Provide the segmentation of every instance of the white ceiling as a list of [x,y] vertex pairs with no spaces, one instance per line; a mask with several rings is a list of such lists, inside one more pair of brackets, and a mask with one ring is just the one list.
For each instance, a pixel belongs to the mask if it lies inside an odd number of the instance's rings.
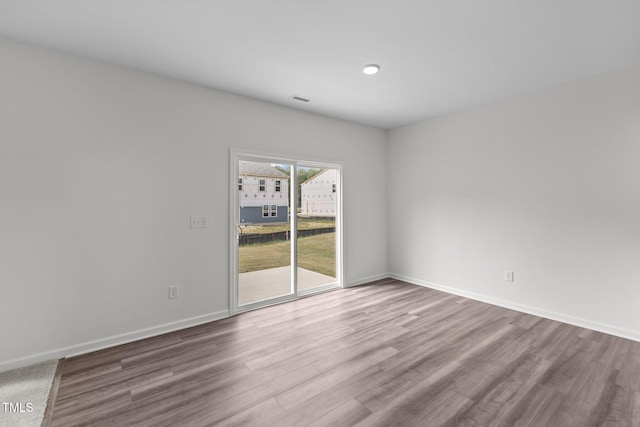
[[[159,74],[284,105],[383,128],[391,128],[590,75],[640,63],[640,0],[80,0],[0,0],[0,36]],[[382,69],[376,76],[365,76],[360,69],[366,63],[381,63]],[[289,99],[295,94],[312,100],[305,104]]]

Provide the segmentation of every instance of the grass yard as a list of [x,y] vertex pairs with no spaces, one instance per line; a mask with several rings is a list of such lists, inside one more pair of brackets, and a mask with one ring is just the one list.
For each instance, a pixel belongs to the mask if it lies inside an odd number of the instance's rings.
[[[250,225],[242,226],[240,231],[244,234],[265,234],[289,230],[290,225],[287,223],[285,224],[268,224]],[[312,218],[298,217],[297,227],[299,230],[306,229],[327,228],[335,227],[335,218]]]
[[[300,238],[298,240],[298,266],[303,268],[333,277],[336,277],[336,245],[334,232]],[[239,248],[239,273],[262,270],[290,265],[291,248],[289,240],[275,243],[243,246]]]

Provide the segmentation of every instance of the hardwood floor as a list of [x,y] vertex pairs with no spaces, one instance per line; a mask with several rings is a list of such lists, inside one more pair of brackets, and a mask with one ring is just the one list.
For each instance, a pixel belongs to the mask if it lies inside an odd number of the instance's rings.
[[210,425],[319,426],[459,426],[476,427],[499,426],[640,426],[640,343],[388,279],[369,285],[332,292],[235,316],[224,320],[65,360],[51,422],[51,426],[206,426]]

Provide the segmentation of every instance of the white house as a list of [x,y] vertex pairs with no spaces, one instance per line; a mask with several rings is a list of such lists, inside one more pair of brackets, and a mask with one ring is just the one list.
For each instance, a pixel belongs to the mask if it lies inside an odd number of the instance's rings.
[[240,222],[246,224],[287,222],[289,202],[288,194],[288,176],[284,173],[266,163],[242,161],[239,164],[238,189],[240,196]]
[[337,179],[337,173],[335,169],[326,169],[301,184],[301,214],[311,216],[335,217],[336,213]]

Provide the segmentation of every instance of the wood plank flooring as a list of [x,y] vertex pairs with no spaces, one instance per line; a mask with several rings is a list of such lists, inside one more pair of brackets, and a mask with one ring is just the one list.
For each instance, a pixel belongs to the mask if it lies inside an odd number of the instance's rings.
[[235,316],[220,321],[65,360],[51,420],[51,426],[305,426],[464,426],[468,427],[513,426],[640,426],[640,343],[450,295],[389,279],[354,288],[339,290]]

